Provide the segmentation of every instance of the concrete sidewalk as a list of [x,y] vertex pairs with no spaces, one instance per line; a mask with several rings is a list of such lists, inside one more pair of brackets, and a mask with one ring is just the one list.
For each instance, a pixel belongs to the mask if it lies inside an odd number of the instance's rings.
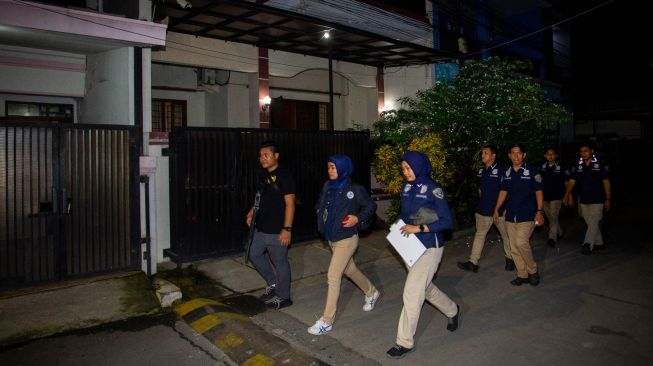
[[135,317],[154,314],[160,312],[160,306],[152,290],[150,281],[143,272],[118,275],[111,277],[65,282],[54,286],[4,293],[0,299],[0,346],[36,339],[58,333],[90,327]]
[[[653,253],[651,239],[632,227],[643,227],[647,216],[635,211],[624,215],[613,215],[607,230],[608,249],[588,256],[579,254],[584,226],[576,216],[565,218],[566,235],[556,248],[546,248],[544,230],[535,231],[532,242],[542,278],[541,285],[515,287],[508,284],[515,274],[504,271],[501,244],[492,231],[481,260],[479,273],[466,273],[456,267],[456,261],[466,261],[473,237],[471,232],[447,242],[444,257],[435,284],[464,308],[461,328],[453,333],[446,331],[446,317],[429,305],[424,306],[415,340],[415,349],[400,362],[415,364],[443,363],[450,365],[500,364],[504,365],[653,364],[653,336],[650,329],[653,324],[653,272],[649,269]],[[216,281],[214,298],[220,298],[223,304],[206,305],[199,315],[189,312],[181,318],[227,354],[239,356],[238,342],[244,340],[279,356],[293,355],[298,365],[306,359],[309,364],[360,365],[398,364],[384,354],[394,343],[398,319],[402,306],[402,292],[406,273],[401,260],[388,244],[382,230],[361,239],[355,261],[382,293],[381,301],[371,313],[363,312],[363,294],[350,281],[343,281],[334,330],[327,336],[312,336],[305,331],[322,313],[326,296],[326,273],[330,258],[328,246],[318,241],[294,245],[289,252],[293,281],[292,288],[293,306],[277,311],[267,311],[250,316],[230,315],[224,304],[234,306],[232,300],[260,294],[265,284],[251,264],[245,265],[243,255],[206,260],[193,263],[201,272]],[[159,308],[146,277],[142,274],[94,282],[56,290],[0,299],[0,344],[22,341],[60,332],[157,312]],[[206,315],[211,322],[198,321]]]
[[[615,222],[607,239],[610,249],[587,256],[579,254],[584,226],[578,217],[566,218],[567,234],[556,248],[545,247],[545,230],[537,230],[531,241],[543,281],[537,288],[527,285],[515,287],[508,283],[516,275],[505,271],[501,245],[493,232],[484,250],[478,274],[463,272],[455,266],[457,261],[465,261],[469,254],[472,234],[448,242],[435,284],[464,308],[461,328],[453,333],[445,330],[447,318],[429,305],[424,306],[416,336],[415,350],[403,360],[412,364],[442,363],[449,365],[501,364],[505,365],[542,364],[653,364],[653,353],[649,347],[653,340],[650,329],[653,324],[653,273],[649,270],[652,253],[650,238],[628,236],[629,221]],[[311,336],[305,331],[322,313],[326,296],[326,273],[331,253],[325,244],[316,242],[295,246],[289,252],[293,278],[292,293],[294,305],[279,311],[267,311],[252,317],[252,321],[293,346],[331,365],[360,364],[397,364],[396,360],[388,359],[384,353],[394,344],[398,319],[401,311],[405,270],[401,262],[384,238],[385,232],[376,232],[361,240],[356,260],[362,270],[383,293],[376,310],[368,313],[362,311],[363,295],[350,281],[343,281],[334,330],[327,336]],[[250,265],[245,265],[242,256],[195,262],[201,271],[219,283],[227,294],[259,294],[265,283]]]

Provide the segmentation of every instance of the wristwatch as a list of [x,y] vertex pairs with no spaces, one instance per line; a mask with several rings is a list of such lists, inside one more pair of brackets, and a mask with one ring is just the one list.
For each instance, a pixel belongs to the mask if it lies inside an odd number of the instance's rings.
[[423,233],[425,229],[424,225],[422,224],[419,225],[420,232],[421,232]]
[[283,230],[288,231],[286,232],[290,232],[292,231],[292,227],[288,226],[284,227],[283,226]]

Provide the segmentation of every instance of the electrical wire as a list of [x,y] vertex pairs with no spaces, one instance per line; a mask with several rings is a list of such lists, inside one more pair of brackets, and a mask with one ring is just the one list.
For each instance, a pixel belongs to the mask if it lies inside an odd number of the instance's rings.
[[499,48],[518,41],[532,36],[554,27],[568,22],[576,18],[586,14],[611,3],[616,0],[609,0],[607,1],[563,20],[542,28],[521,36],[515,38],[501,43],[497,45],[490,47],[482,49],[478,51],[467,54],[465,57],[469,58],[469,57],[489,51],[493,49]]

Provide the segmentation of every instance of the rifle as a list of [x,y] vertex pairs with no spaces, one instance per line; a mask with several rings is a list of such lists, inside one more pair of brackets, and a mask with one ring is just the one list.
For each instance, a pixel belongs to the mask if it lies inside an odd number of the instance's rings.
[[249,261],[249,255],[251,247],[254,237],[255,228],[255,224],[257,217],[260,205],[261,194],[261,190],[258,190],[255,196],[253,209],[252,218],[250,223],[248,241],[246,249],[246,254],[245,263],[247,264]]

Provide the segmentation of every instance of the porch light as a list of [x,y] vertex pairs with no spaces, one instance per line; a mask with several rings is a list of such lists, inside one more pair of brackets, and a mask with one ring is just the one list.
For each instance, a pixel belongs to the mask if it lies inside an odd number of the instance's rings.
[[388,112],[394,109],[394,107],[391,103],[387,103],[389,104],[386,104],[380,108],[379,109],[379,113],[383,113]]
[[269,108],[271,102],[271,98],[269,96],[265,96],[262,100],[262,111],[266,113]]

